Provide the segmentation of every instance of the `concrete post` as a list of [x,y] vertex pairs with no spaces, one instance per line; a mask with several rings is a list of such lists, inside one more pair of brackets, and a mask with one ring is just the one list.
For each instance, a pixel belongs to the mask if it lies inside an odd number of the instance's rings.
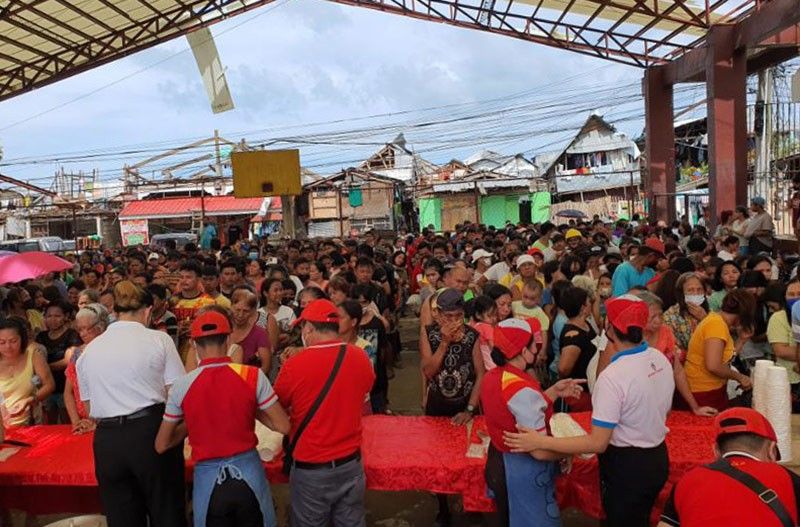
[[650,206],[650,221],[658,220],[671,221],[675,219],[675,200],[676,182],[674,140],[673,86],[665,83],[663,66],[654,66],[646,70],[643,83],[643,88],[645,99],[646,129],[646,149],[647,179],[645,183],[645,190]]
[[708,34],[708,50],[706,66],[709,157],[709,190],[712,221],[715,225],[722,210],[734,210],[737,205],[746,205],[747,198],[746,89],[746,53],[744,49],[737,50],[735,43],[735,25],[713,25]]

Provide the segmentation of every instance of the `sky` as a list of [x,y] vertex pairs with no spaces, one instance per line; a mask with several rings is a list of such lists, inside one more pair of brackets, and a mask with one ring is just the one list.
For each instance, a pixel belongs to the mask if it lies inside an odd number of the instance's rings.
[[[22,157],[146,145],[151,147],[183,144],[195,138],[211,136],[215,128],[232,141],[307,131],[298,125],[501,98],[524,91],[535,95],[538,87],[556,101],[561,82],[577,90],[639,82],[643,70],[500,36],[315,0],[291,0],[270,5],[211,26],[236,107],[234,111],[213,115],[194,60],[183,37],[76,76],[0,103],[0,137],[5,161]],[[536,137],[500,142],[489,132],[451,150],[445,146],[425,156],[435,163],[466,156],[485,147],[509,154],[553,142]],[[301,150],[301,160],[319,164],[320,172],[334,172],[337,164],[367,157],[376,147],[365,145],[351,147]],[[45,186],[61,163],[47,162],[42,164],[2,167],[3,173]],[[102,169],[103,179],[115,179],[124,162],[135,163],[149,154],[99,161],[86,160],[64,165],[69,171]],[[641,134],[643,120],[635,117],[618,124],[619,130],[633,136]],[[412,130],[406,135],[410,147],[425,140],[425,130]],[[350,121],[321,127],[329,130],[362,126],[366,123]],[[602,100],[591,101],[601,113],[613,110]],[[461,131],[455,123],[451,137],[470,133],[469,124]],[[368,124],[383,123],[389,118],[375,118]],[[479,111],[485,106],[477,103],[468,110]],[[379,141],[388,142],[394,137],[389,133]],[[642,103],[631,101],[639,112]],[[447,108],[435,114],[446,117]]]

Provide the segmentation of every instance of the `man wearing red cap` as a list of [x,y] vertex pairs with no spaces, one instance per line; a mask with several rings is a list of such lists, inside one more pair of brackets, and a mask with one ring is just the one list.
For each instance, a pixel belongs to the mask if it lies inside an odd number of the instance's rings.
[[573,380],[564,378],[544,392],[536,380],[524,371],[537,357],[530,349],[534,331],[539,327],[536,320],[507,319],[501,322],[494,328],[492,359],[498,365],[484,376],[480,394],[488,431],[491,439],[486,468],[487,485],[493,492],[500,522],[503,526],[518,527],[530,527],[561,526],[560,513],[555,497],[555,477],[558,469],[552,460],[559,458],[541,450],[533,456],[523,453],[512,453],[503,441],[503,431],[516,431],[516,426],[524,426],[546,434],[549,429],[549,420],[552,415],[552,401],[560,397],[572,397],[581,394],[580,384]]
[[660,527],[684,525],[688,526],[719,527],[734,525],[768,527],[794,526],[798,524],[798,511],[800,507],[800,477],[775,462],[780,460],[776,435],[770,423],[762,414],[750,408],[732,408],[720,413],[715,420],[716,437],[715,452],[719,459],[712,464],[689,471],[674,487],[661,517]]
[[668,476],[669,462],[664,440],[667,432],[666,417],[670,410],[675,386],[671,364],[661,352],[648,346],[642,337],[649,318],[648,305],[636,296],[625,295],[606,302],[607,316],[606,335],[618,351],[597,379],[592,396],[592,429],[588,435],[568,438],[554,438],[526,428],[522,433],[504,433],[505,442],[512,452],[535,452],[541,449],[564,454],[599,453],[601,499],[610,526],[649,527],[652,507]]
[[195,463],[193,497],[194,527],[219,526],[242,527],[273,527],[276,522],[270,491],[256,447],[255,418],[279,433],[288,433],[289,421],[264,373],[257,367],[232,363],[228,354],[231,326],[228,315],[212,308],[199,313],[190,326],[190,334],[200,359],[199,367],[176,381],[170,390],[162,423],[155,441],[155,449],[161,453],[180,444],[188,434]]
[[362,349],[343,342],[339,336],[339,317],[337,307],[329,300],[317,299],[308,304],[294,324],[301,324],[301,337],[305,348],[283,364],[275,384],[275,390],[282,404],[289,409],[292,424],[285,464],[290,468],[291,525],[295,527],[316,526],[332,524],[357,527],[365,525],[364,506],[365,478],[360,453],[363,403],[375,380],[375,374],[371,362]]

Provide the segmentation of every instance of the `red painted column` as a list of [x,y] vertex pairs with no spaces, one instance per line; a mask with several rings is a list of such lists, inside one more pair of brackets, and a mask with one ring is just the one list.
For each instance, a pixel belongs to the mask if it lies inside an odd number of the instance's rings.
[[643,82],[643,88],[645,100],[646,170],[644,181],[645,192],[650,204],[650,221],[663,220],[669,222],[675,219],[675,199],[673,195],[676,189],[674,138],[673,86],[664,82],[664,66],[653,66],[646,70]]
[[706,68],[709,160],[709,188],[711,209],[715,222],[722,210],[732,210],[738,205],[747,205],[746,82],[746,49],[736,49],[734,25],[716,25],[711,27],[707,37],[708,45]]

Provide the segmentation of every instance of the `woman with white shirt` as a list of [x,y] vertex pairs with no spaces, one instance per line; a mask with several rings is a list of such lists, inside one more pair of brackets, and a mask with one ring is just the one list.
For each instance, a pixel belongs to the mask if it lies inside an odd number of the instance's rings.
[[181,445],[158,455],[153,446],[163,415],[167,392],[172,383],[185,372],[173,340],[166,333],[147,328],[153,298],[144,290],[126,279],[114,286],[114,305],[119,319],[103,333],[88,344],[77,362],[77,370],[82,399],[90,415],[97,423],[93,446],[96,477],[98,481],[103,508],[109,527],[172,526],[185,526],[184,459]]
[[281,301],[284,293],[282,280],[275,278],[269,278],[262,282],[260,293],[261,307],[258,312],[266,318],[269,314],[273,316],[277,322],[280,332],[279,339],[275,348],[282,348],[288,340],[288,334],[291,328],[291,323],[295,320],[296,316],[293,310],[289,306],[282,305]]
[[729,231],[739,239],[739,255],[745,255],[749,254],[748,247],[748,240],[744,235],[749,222],[749,215],[747,207],[743,206],[737,206],[734,212],[733,219],[730,226]]

